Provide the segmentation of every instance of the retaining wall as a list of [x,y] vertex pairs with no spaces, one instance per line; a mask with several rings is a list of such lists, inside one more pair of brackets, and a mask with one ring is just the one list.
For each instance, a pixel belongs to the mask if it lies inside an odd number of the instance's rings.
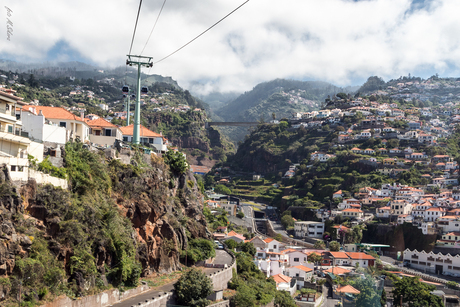
[[29,178],[33,178],[36,180],[37,184],[52,184],[53,186],[60,187],[63,189],[68,189],[68,181],[65,179],[57,178],[41,172],[33,170],[34,169],[29,169],[28,179]]
[[225,301],[221,301],[214,304],[208,305],[208,307],[229,307],[230,305],[230,301],[228,300],[223,300]]
[[[137,295],[150,289],[147,285],[143,285],[136,288],[121,292],[117,289],[108,290],[95,295],[84,297],[80,299],[74,300],[67,297],[62,298],[46,304],[39,306],[42,307],[103,307],[108,306],[126,299]],[[151,305],[154,306],[161,306],[159,305]]]
[[213,273],[209,274],[208,276],[211,280],[213,284],[213,290],[216,291],[222,290],[227,288],[227,285],[233,276],[232,273],[232,269],[236,269],[236,260],[234,254],[230,251],[226,249],[226,252],[230,254],[232,258],[232,262],[231,263],[228,267]]
[[144,302],[141,302],[133,306],[140,307],[165,307],[173,294],[171,292],[167,292],[169,293],[162,294],[157,297],[158,298],[153,298]]

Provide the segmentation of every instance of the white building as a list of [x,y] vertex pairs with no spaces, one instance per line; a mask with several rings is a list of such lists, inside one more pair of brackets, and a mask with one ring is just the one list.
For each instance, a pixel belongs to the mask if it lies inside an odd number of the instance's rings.
[[445,215],[445,209],[438,207],[433,207],[426,210],[425,209],[424,216],[424,221],[429,221],[433,222],[437,221],[437,219]]
[[322,222],[306,221],[298,221],[300,222],[295,222],[294,228],[295,234],[296,237],[305,238],[305,237],[318,238],[322,238],[324,233],[324,223]]
[[[141,125],[140,126],[140,143],[145,145],[149,145],[155,148],[157,152],[166,153],[168,149],[167,147],[168,143],[167,139],[165,139],[162,135],[152,131]],[[123,136],[123,142],[133,142],[133,135],[134,125],[132,125],[120,128],[122,132]]]
[[[89,141],[89,127],[85,121],[84,117],[82,112],[79,117],[65,109],[60,107],[42,106],[24,106],[23,109],[25,111],[29,111],[33,114],[38,115],[41,113],[45,118],[46,122],[52,125],[61,127],[65,128],[68,132],[68,139],[79,139],[83,142]],[[50,139],[53,138],[53,135],[47,137]],[[48,136],[44,131],[43,136]]]
[[411,251],[407,248],[403,253],[403,259],[409,263],[414,268],[423,271],[440,274],[450,273],[451,274],[460,274],[460,255],[453,256],[449,254],[444,255],[440,253],[436,254],[432,252],[427,253],[424,251],[420,252],[416,250]]
[[304,287],[304,283],[305,281],[309,282],[311,279],[313,275],[313,269],[302,265],[297,265],[299,266],[288,267],[285,271],[285,275],[286,275],[292,278],[295,278],[297,282],[297,288],[300,289]]

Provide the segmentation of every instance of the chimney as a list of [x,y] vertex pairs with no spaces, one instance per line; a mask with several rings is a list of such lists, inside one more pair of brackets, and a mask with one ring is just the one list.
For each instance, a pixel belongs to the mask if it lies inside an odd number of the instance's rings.
[[80,115],[82,122],[84,119],[84,111],[80,111]]

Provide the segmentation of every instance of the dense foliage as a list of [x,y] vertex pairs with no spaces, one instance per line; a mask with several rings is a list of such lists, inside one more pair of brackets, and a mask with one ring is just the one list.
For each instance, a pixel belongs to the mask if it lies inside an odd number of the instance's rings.
[[189,166],[186,160],[186,159],[182,153],[178,151],[168,150],[166,154],[164,155],[164,159],[166,164],[169,165],[170,169],[177,174],[182,174],[186,172],[189,168]]
[[263,272],[260,271],[253,262],[253,256],[244,251],[237,254],[237,270],[238,276],[235,271],[232,279],[229,283],[229,288],[237,291],[236,295],[231,298],[231,306],[240,307],[250,307],[264,305],[268,304],[274,300],[276,307],[290,307],[295,306],[295,302],[290,295],[286,295],[276,290],[276,284],[272,278],[267,279]]
[[210,301],[206,299],[212,292],[213,287],[211,279],[208,277],[197,268],[190,269],[184,274],[181,277],[174,285],[175,294],[179,304],[184,306],[199,307],[203,307],[208,305]]
[[394,283],[394,288],[393,292],[394,302],[401,302],[411,307],[420,307],[425,306],[440,307],[444,306],[441,298],[430,293],[436,289],[436,287],[432,285],[428,285],[419,281],[418,277],[404,277]]

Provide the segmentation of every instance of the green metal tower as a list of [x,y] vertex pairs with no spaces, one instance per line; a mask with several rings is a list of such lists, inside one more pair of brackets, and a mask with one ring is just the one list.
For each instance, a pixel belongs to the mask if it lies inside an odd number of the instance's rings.
[[137,65],[138,69],[137,87],[137,91],[135,107],[134,121],[133,134],[133,144],[140,144],[140,97],[141,91],[140,93],[141,83],[141,66],[148,67],[153,67],[152,57],[142,56],[131,55],[127,55],[128,57],[126,64],[130,66]]

